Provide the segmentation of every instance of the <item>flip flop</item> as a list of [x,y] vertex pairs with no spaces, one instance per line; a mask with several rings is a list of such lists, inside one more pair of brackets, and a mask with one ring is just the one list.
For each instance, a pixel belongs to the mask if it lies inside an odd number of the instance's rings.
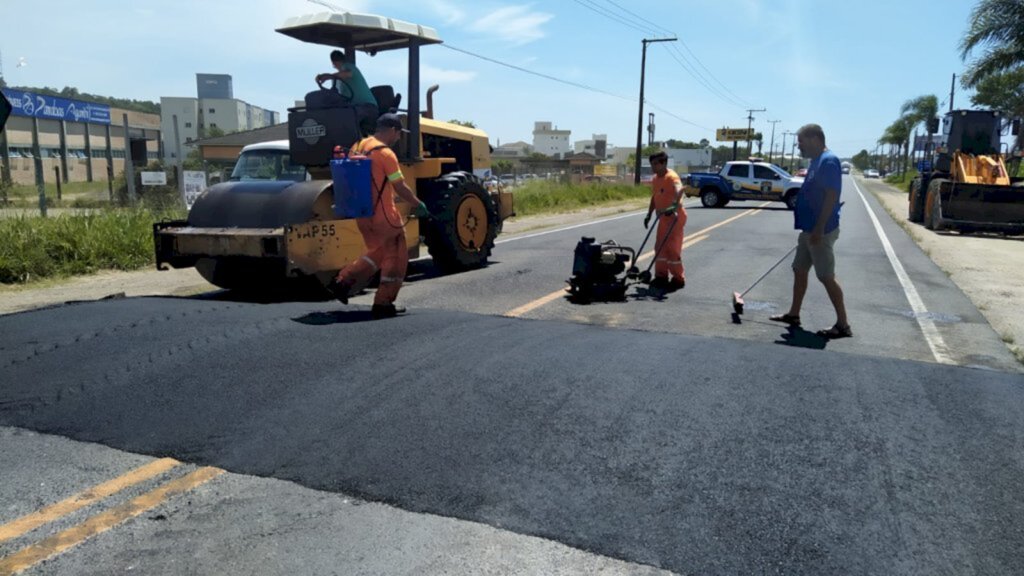
[[768,320],[785,323],[797,327],[801,326],[801,321],[799,316],[792,315],[788,314],[782,314],[770,316]]
[[839,325],[835,325],[828,329],[819,330],[816,334],[820,337],[831,340],[834,339],[844,338],[853,336],[851,326],[840,327]]

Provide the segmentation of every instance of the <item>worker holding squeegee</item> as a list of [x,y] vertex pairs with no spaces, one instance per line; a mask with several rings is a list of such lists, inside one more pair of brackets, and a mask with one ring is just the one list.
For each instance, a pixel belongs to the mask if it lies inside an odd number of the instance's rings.
[[658,152],[649,157],[654,177],[652,181],[652,196],[647,215],[644,221],[645,228],[649,227],[652,212],[659,214],[656,246],[655,277],[649,285],[653,288],[674,291],[685,287],[685,278],[681,255],[687,213],[682,204],[683,187],[680,178],[676,172],[667,168],[668,157],[665,152]]
[[792,326],[801,326],[800,311],[808,283],[809,271],[813,265],[817,277],[823,284],[836,311],[837,321],[831,328],[819,331],[818,335],[828,339],[850,337],[852,333],[847,317],[842,290],[835,277],[835,264],[834,245],[839,235],[839,224],[842,178],[841,163],[837,156],[827,149],[822,128],[816,124],[808,124],[799,129],[797,135],[798,143],[802,156],[811,160],[806,178],[799,192],[795,213],[795,229],[801,230],[792,267],[794,274],[793,299],[788,313],[769,317],[771,320],[786,323]]

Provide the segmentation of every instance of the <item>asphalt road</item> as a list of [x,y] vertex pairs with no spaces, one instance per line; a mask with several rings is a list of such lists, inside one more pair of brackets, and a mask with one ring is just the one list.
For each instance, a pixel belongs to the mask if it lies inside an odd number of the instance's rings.
[[[736,324],[729,299],[772,266],[795,242],[791,213],[747,203],[689,211],[686,289],[661,299],[636,288],[626,303],[576,305],[562,297],[575,243],[583,233],[635,246],[642,240],[641,215],[628,215],[573,229],[503,239],[489,268],[447,277],[432,277],[427,266],[401,291],[408,317],[370,322],[366,295],[346,307],[329,301],[252,303],[223,294],[194,299],[146,298],[72,305],[0,317],[0,427],[0,556],[20,560],[59,551],[29,573],[415,573],[648,573],[654,568],[689,574],[1016,574],[1024,554],[1024,379],[999,339],[951,282],[870,199],[885,241],[852,183],[847,181],[837,264],[856,337],[831,342],[766,321],[787,304],[791,277],[784,263],[747,297],[747,311]],[[178,461],[106,499],[63,514],[45,507],[143,466],[162,466],[159,457]],[[813,279],[803,315],[807,328],[826,327],[834,320],[824,291]],[[56,545],[102,527],[110,529],[64,552]],[[10,528],[31,513],[48,522],[26,531]]]

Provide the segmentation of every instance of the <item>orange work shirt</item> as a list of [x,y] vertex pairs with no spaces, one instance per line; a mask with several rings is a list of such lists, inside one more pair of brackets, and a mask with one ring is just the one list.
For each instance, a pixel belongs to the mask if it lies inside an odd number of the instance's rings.
[[[657,210],[663,210],[675,202],[677,193],[677,187],[682,185],[680,177],[674,170],[668,169],[664,176],[655,175],[651,182],[654,207]],[[680,197],[680,203],[679,210],[683,210]]]
[[[370,136],[356,143],[351,150],[351,155],[366,154],[372,159],[373,202],[375,207],[373,218],[374,222],[388,223],[393,227],[401,224],[402,220],[395,203],[395,191],[392,183],[404,179],[397,157],[393,150],[374,137]],[[384,147],[370,152],[375,148],[380,146]]]

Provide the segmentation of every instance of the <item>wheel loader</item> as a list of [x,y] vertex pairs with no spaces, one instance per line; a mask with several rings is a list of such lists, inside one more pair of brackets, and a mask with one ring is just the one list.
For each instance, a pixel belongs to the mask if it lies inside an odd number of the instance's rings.
[[[323,284],[366,249],[354,220],[336,216],[333,183],[329,166],[337,145],[346,150],[368,132],[351,106],[327,104],[323,89],[307,94],[305,105],[288,109],[288,145],[291,164],[306,167],[308,179],[237,180],[214,185],[198,196],[185,221],[160,222],[153,225],[157,269],[195,267],[206,280],[222,288],[260,291],[316,281]],[[381,113],[398,111],[408,132],[395,148],[406,181],[428,208],[432,218],[422,220],[410,215],[412,207],[396,198],[399,210],[408,222],[405,229],[411,259],[419,257],[424,242],[437,268],[446,273],[484,266],[505,219],[513,215],[513,195],[499,186],[483,186],[482,179],[490,175],[491,157],[487,135],[480,130],[434,120],[431,97],[436,86],[427,92],[428,110],[420,114],[420,47],[442,42],[434,29],[380,16],[332,12],[325,12],[288,19],[276,32],[307,42],[342,48],[352,64],[358,51],[372,56],[387,50],[408,51],[408,102],[405,107],[391,85],[371,87]]]
[[1024,179],[1009,177],[1004,157],[1000,153],[1000,138],[1005,122],[1000,112],[981,110],[956,110],[947,114],[942,123],[942,137],[933,157],[931,169],[920,174],[911,182],[908,219],[933,230],[957,230],[962,232],[991,231],[1024,235]]

